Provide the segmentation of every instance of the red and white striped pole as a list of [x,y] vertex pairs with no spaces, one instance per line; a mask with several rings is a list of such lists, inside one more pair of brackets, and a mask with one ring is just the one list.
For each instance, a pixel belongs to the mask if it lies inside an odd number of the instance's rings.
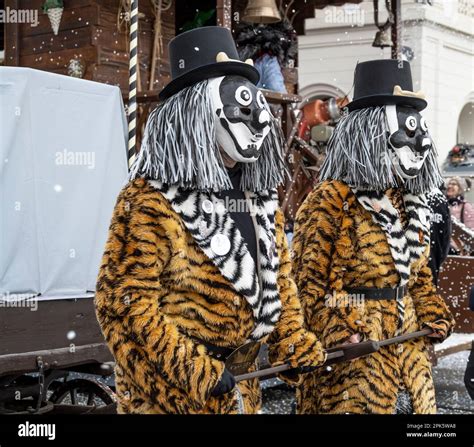
[[138,59],[138,0],[131,0],[130,7],[130,38],[129,61],[129,91],[128,114],[128,128],[129,132],[128,145],[128,163],[130,169],[136,157],[136,139],[137,103],[136,99],[137,93],[137,81]]

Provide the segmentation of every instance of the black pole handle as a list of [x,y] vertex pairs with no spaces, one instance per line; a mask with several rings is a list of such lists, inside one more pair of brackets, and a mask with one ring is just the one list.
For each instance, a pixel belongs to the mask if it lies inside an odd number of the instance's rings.
[[[283,364],[278,366],[266,368],[251,372],[235,376],[234,377],[235,381],[239,382],[252,379],[269,376],[283,372],[293,370],[297,370],[300,368],[293,368],[288,364]],[[334,360],[343,356],[342,351],[329,352],[326,358],[325,366],[328,360]],[[324,365],[317,365],[319,366],[305,368],[305,372],[310,372]]]
[[[435,332],[430,328],[425,328],[421,330],[380,341],[367,340],[363,342],[340,345],[326,350],[327,355],[326,360],[322,365],[311,367],[305,367],[303,372],[308,373],[321,367],[328,366],[332,364],[348,361],[371,354],[379,350],[381,347],[393,344],[401,343],[411,339],[429,335]],[[292,368],[288,363],[274,367],[266,368],[251,372],[235,376],[234,378],[236,382],[269,376],[291,370],[297,372],[301,372],[301,368]]]

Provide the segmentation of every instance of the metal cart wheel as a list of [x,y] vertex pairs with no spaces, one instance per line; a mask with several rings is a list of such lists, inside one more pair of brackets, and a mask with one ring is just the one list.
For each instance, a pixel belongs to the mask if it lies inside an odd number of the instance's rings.
[[73,379],[62,383],[56,388],[48,400],[56,405],[86,406],[93,407],[100,407],[115,404],[116,400],[115,395],[111,389],[98,381],[91,379]]

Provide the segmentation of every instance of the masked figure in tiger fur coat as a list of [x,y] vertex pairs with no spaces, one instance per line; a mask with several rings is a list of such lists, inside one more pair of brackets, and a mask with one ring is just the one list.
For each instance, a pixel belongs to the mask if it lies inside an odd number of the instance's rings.
[[436,291],[428,264],[430,218],[425,193],[439,186],[442,181],[437,167],[434,149],[425,121],[419,112],[427,105],[421,94],[413,92],[409,63],[392,60],[378,60],[358,64],[355,74],[354,101],[348,105],[349,113],[341,118],[328,144],[327,157],[321,169],[321,181],[307,198],[297,214],[294,241],[294,270],[307,325],[318,337],[326,348],[347,342],[357,342],[368,339],[377,341],[416,331],[428,326],[435,330],[433,335],[385,347],[373,354],[306,375],[297,393],[299,413],[436,413],[436,407],[428,344],[445,339],[451,332],[454,322],[448,307]]
[[[254,85],[258,80],[258,73],[250,64],[237,61],[237,52],[229,30],[218,27],[204,27],[181,34],[169,43],[173,79],[161,93],[163,101],[150,115],[141,149],[131,169],[131,179],[118,197],[97,284],[96,311],[103,332],[116,361],[116,381],[119,413],[256,413],[260,406],[260,389],[257,379],[237,383],[225,360],[235,348],[248,343],[265,341],[269,347],[269,360],[274,365],[288,363],[296,368],[320,364],[326,357],[314,334],[304,329],[304,321],[291,272],[291,262],[284,232],[283,216],[278,208],[276,188],[284,174],[281,131],[262,94]],[[296,375],[286,378],[296,384],[300,378]]]

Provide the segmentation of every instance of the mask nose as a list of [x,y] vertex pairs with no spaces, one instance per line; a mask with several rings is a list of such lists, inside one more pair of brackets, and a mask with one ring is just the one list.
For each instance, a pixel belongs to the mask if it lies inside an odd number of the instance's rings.
[[431,149],[432,145],[431,139],[429,137],[422,135],[420,135],[417,139],[416,147],[416,151],[422,154]]
[[263,129],[264,128],[268,125],[270,121],[270,117],[269,113],[265,110],[260,109],[256,109],[254,113],[252,123],[255,128],[259,130]]

